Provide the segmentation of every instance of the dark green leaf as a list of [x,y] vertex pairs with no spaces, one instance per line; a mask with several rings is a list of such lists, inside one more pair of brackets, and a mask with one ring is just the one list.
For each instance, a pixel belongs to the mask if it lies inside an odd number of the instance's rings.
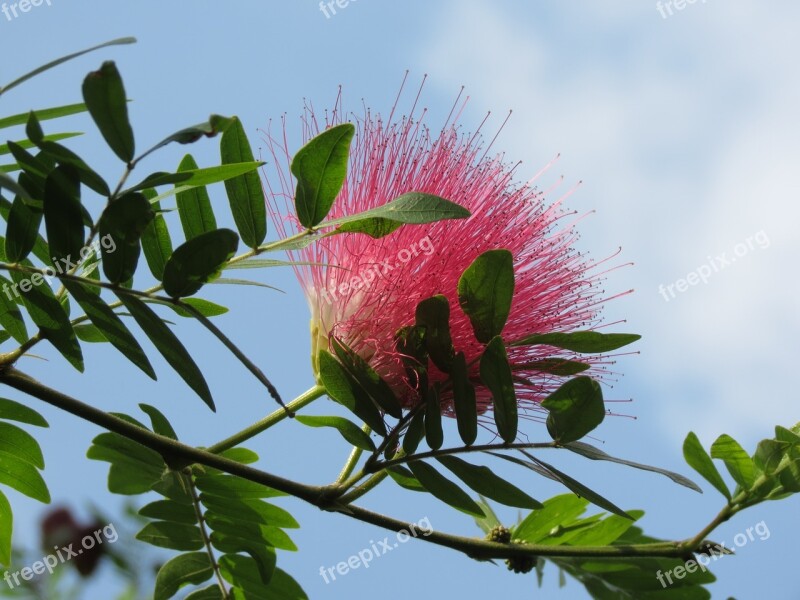
[[26,125],[26,134],[31,143],[35,145],[43,141],[44,137],[44,133],[38,119],[32,110],[29,114]]
[[[41,109],[33,111],[37,119],[41,121],[59,118],[83,112],[87,110],[86,104],[81,103],[46,109]],[[26,112],[4,118],[0,118],[0,129],[24,124],[29,120],[30,112]]]
[[731,494],[721,475],[714,464],[713,461],[700,442],[697,436],[694,432],[690,432],[685,439],[683,446],[683,452],[686,462],[707,481],[729,500],[731,499]]
[[[10,275],[21,292],[20,296],[31,318],[40,329],[42,336],[50,342],[78,371],[82,372],[84,368],[82,352],[67,314],[40,273],[26,274],[14,270]],[[26,260],[26,267],[31,265]]]
[[187,595],[184,600],[224,600],[219,584],[214,584],[204,588],[195,590]]
[[515,363],[512,368],[515,371],[536,371],[564,377],[575,375],[585,371],[592,365],[575,361],[564,359],[543,359],[524,363]]
[[103,270],[110,283],[119,284],[128,280],[133,276],[136,270],[140,253],[140,239],[145,229],[154,217],[154,213],[148,200],[141,193],[131,193],[123,196],[109,204],[103,212],[98,224],[101,246]]
[[332,416],[301,416],[299,415],[294,418],[300,423],[312,427],[329,427],[337,429],[343,438],[352,445],[370,452],[375,450],[375,446],[368,434],[364,432],[361,428],[345,418]]
[[[208,193],[205,186],[198,186],[176,194],[176,202],[186,241],[199,235],[218,229]],[[191,154],[185,155],[178,168],[178,172],[195,170],[199,168]]]
[[598,460],[611,462],[628,466],[641,470],[653,472],[661,474],[667,477],[676,483],[693,490],[702,493],[701,488],[691,480],[677,473],[664,469],[613,457],[595,447],[585,443],[576,441],[565,445],[566,448],[576,453],[592,460]]
[[328,351],[320,350],[318,357],[319,371],[321,382],[326,389],[326,393],[333,399],[347,408],[366,423],[372,430],[382,436],[386,436],[386,428],[381,415],[374,403],[368,398],[366,394],[335,358]]
[[561,444],[577,441],[593,430],[604,420],[605,410],[601,387],[597,382],[588,377],[582,376],[566,382],[550,395],[541,403],[542,407],[548,410],[547,425],[548,431],[555,441]]
[[465,445],[471,445],[477,437],[477,427],[478,419],[475,389],[469,379],[468,370],[465,357],[463,352],[458,352],[455,356],[450,374],[451,376],[454,405],[459,433]]
[[269,583],[276,566],[277,559],[275,549],[267,544],[263,539],[247,539],[217,531],[212,531],[210,538],[215,549],[225,553],[245,553],[255,560],[261,580],[264,585]]
[[[77,132],[66,132],[47,135],[42,138],[42,141],[59,141],[76,137],[84,134]],[[27,140],[21,140],[16,142],[17,145],[22,148],[29,149],[36,146],[34,143]],[[10,150],[7,144],[0,144],[0,155],[7,154],[11,151]]]
[[188,144],[193,143],[204,137],[214,137],[219,133],[224,131],[232,124],[232,119],[224,116],[212,114],[207,122],[185,128],[170,135],[150,149],[137,159],[139,161],[146,156],[163,147],[171,143]]
[[[170,233],[161,211],[160,203],[150,204],[154,212],[154,216],[143,232],[141,238],[142,249],[151,272],[158,281],[162,281],[165,264],[173,252],[173,248]],[[149,202],[156,195],[154,189],[146,189],[143,193]]]
[[480,507],[457,485],[443,476],[431,466],[422,461],[415,461],[408,464],[409,468],[421,485],[435,497],[459,510],[475,516],[481,517],[485,516]]
[[127,100],[123,82],[114,62],[108,60],[102,64],[101,69],[89,73],[84,80],[82,90],[84,101],[90,114],[106,142],[115,154],[125,163],[129,163],[133,160],[135,153],[134,135],[128,119]]
[[450,372],[454,356],[454,350],[449,326],[450,312],[449,302],[445,296],[437,295],[422,301],[417,305],[415,316],[417,326],[425,328],[425,343],[431,359],[440,370],[446,373]]
[[478,342],[487,343],[493,338],[501,334],[509,314],[514,291],[513,257],[509,250],[497,249],[485,252],[476,258],[460,277],[458,284],[458,292],[459,302],[464,312],[469,318]]
[[511,342],[510,346],[546,345],[581,353],[590,354],[595,354],[612,351],[637,341],[642,336],[634,334],[606,334],[590,331],[581,331],[581,332],[536,334]]
[[212,512],[206,512],[205,521],[214,532],[264,545],[265,544],[275,548],[290,551],[296,551],[297,547],[287,534],[279,528],[267,525],[262,525],[255,523],[244,523],[239,519],[230,519],[217,515]]
[[156,379],[155,373],[143,350],[133,335],[108,305],[98,296],[89,292],[83,285],[75,281],[64,280],[63,283],[65,287],[86,313],[90,320],[98,329],[107,340],[135,365],[138,367],[152,379]]
[[574,493],[588,500],[594,504],[617,515],[630,519],[631,517],[623,510],[596,492],[547,463],[536,458],[525,452],[522,452],[529,458],[554,476],[564,485]]
[[0,483],[8,486],[31,498],[46,504],[50,502],[50,494],[44,481],[35,467],[29,463],[21,460],[15,455],[0,451]]
[[69,165],[77,170],[80,180],[88,187],[102,196],[109,196],[111,192],[108,185],[97,172],[96,172],[81,158],[76,154],[67,148],[55,142],[49,141],[43,141],[38,145],[44,155],[62,165]]
[[388,235],[401,227],[404,223],[379,217],[374,217],[345,223],[341,225],[327,235],[337,235],[347,233],[364,233],[375,239],[379,239]]
[[480,374],[481,380],[490,390],[493,398],[494,418],[500,437],[507,443],[513,443],[517,435],[518,421],[517,405],[512,375],[502,338],[498,336],[490,341],[480,359]]
[[402,407],[389,386],[363,358],[336,337],[331,337],[331,345],[337,357],[347,371],[364,391],[380,408],[391,416],[397,419],[402,418]]
[[[263,192],[258,174],[254,170],[237,177],[228,179],[224,183],[235,223],[243,241],[248,247],[256,248],[264,241],[267,232],[266,205]],[[221,137],[221,160],[223,165],[234,163],[250,162],[254,161],[253,153],[242,123],[238,118],[234,117],[230,126]]]
[[304,227],[311,228],[319,224],[326,217],[346,178],[350,146],[356,128],[348,122],[330,128],[315,137],[296,153],[291,164],[291,171],[297,180],[295,202],[298,219]]
[[[185,298],[180,301],[190,306],[202,315],[206,317],[212,317],[221,315],[230,311],[225,307],[204,299],[198,298]],[[185,309],[171,303],[169,307],[173,309],[179,316],[187,318],[195,318],[194,314]]]
[[426,490],[409,470],[399,465],[396,465],[387,469],[389,476],[400,486],[411,491],[422,492],[426,491]]
[[108,482],[108,489],[113,493],[128,495],[137,495],[147,492],[160,481],[165,470],[166,466],[161,456],[156,452],[118,434],[110,433],[104,433],[95,438],[92,445],[87,452],[87,457],[93,460],[105,461],[110,463]]
[[89,343],[108,343],[109,340],[105,337],[95,325],[91,324],[80,324],[72,326],[78,339],[81,341]]
[[757,475],[756,468],[751,458],[739,444],[729,435],[723,434],[711,445],[711,457],[717,459],[722,459],[731,475],[738,484],[744,489],[749,489],[753,486]]
[[258,499],[223,498],[223,497],[201,494],[200,500],[205,507],[217,514],[234,520],[238,519],[244,522],[251,522],[283,528],[298,528],[299,524],[290,513],[281,508]]
[[24,405],[12,400],[0,398],[0,419],[11,420],[40,427],[49,427],[47,421],[37,412]]
[[170,365],[212,410],[215,410],[214,402],[207,384],[200,370],[184,346],[164,323],[161,318],[140,300],[130,295],[119,292],[117,295],[150,340]]
[[7,189],[26,200],[30,198],[30,196],[26,189],[9,176],[0,167],[0,190]]
[[26,205],[22,195],[17,195],[14,200],[8,217],[5,244],[5,253],[8,261],[13,263],[20,262],[28,256],[35,244],[42,218],[42,212]]
[[472,489],[480,494],[503,504],[522,508],[535,509],[542,508],[543,505],[518,488],[494,474],[488,467],[473,465],[453,456],[441,456],[436,459]]
[[195,552],[177,556],[169,560],[160,568],[156,578],[154,600],[167,600],[173,597],[183,586],[192,584],[197,585],[209,580],[213,575],[213,569],[207,552]]
[[27,329],[21,312],[12,294],[13,288],[13,283],[4,277],[0,276],[0,318],[0,326],[12,336],[17,342],[21,344],[28,340],[28,336]]
[[167,294],[175,298],[193,295],[202,288],[205,283],[219,275],[224,264],[235,254],[239,240],[238,235],[230,229],[219,229],[201,234],[187,241],[176,249],[168,260],[164,268],[163,279],[164,289]]
[[418,411],[411,420],[403,438],[402,447],[407,456],[415,453],[421,441],[425,434],[425,413],[422,411]]
[[437,387],[432,387],[427,390],[426,397],[425,422],[425,435],[428,446],[433,450],[438,450],[443,445],[444,436],[442,426],[442,419],[439,392]]

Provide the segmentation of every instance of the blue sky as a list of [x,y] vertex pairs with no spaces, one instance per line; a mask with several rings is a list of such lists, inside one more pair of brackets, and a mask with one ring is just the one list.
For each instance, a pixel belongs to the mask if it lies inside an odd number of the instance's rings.
[[[796,76],[798,6],[787,1],[769,3],[701,1],[662,14],[654,2],[623,5],[577,0],[569,3],[405,0],[401,3],[358,0],[326,18],[315,1],[211,3],[52,1],[9,20],[0,13],[0,81],[6,81],[52,58],[115,37],[134,34],[140,43],[90,54],[3,96],[1,114],[79,101],[82,76],[108,57],[118,62],[131,102],[130,111],[140,149],[213,113],[240,115],[257,151],[264,145],[258,130],[285,113],[290,121],[300,115],[305,97],[321,108],[331,105],[341,84],[347,106],[358,112],[364,103],[388,114],[407,68],[413,88],[427,74],[422,102],[431,112],[430,123],[445,116],[463,84],[470,99],[461,124],[472,130],[492,110],[487,131],[495,131],[511,108],[513,115],[494,147],[521,162],[519,178],[531,177],[556,154],[562,154],[551,174],[564,176],[564,186],[584,182],[567,204],[587,217],[580,223],[581,245],[599,259],[623,247],[619,262],[634,264],[608,274],[607,291],[636,290],[607,306],[607,321],[628,320],[616,328],[643,334],[638,355],[620,358],[614,369],[622,375],[606,397],[634,400],[620,410],[637,418],[609,418],[596,433],[607,452],[689,473],[679,454],[685,432],[695,430],[706,445],[726,431],[751,448],[777,424],[792,425],[800,419],[788,384],[800,321],[796,307],[797,194],[799,80]],[[363,569],[327,585],[317,573],[387,535],[377,529],[288,501],[303,526],[294,536],[302,552],[278,559],[314,598],[366,597],[481,598],[489,588],[510,597],[534,597],[535,581],[421,542],[410,542]],[[168,415],[188,442],[206,445],[272,409],[251,377],[199,328],[182,321],[178,331],[195,352],[220,406],[213,416],[159,360],[159,384],[148,381],[108,348],[87,347],[87,375],[79,376],[47,347],[35,349],[49,362],[27,358],[20,367],[56,387],[106,409],[134,413],[138,402],[154,403]],[[218,322],[273,379],[286,398],[310,388],[306,305],[291,272],[274,270],[256,275],[286,294],[257,289],[211,289],[206,296],[233,309]],[[798,598],[800,586],[788,570],[797,537],[797,498],[744,512],[714,536],[726,541],[764,519],[772,535],[717,564],[713,597],[752,598],[770,580],[774,599]],[[699,496],[652,475],[570,460],[557,462],[625,507],[646,509],[642,524],[653,536],[684,537],[698,530],[722,505],[712,489]],[[55,500],[79,507],[91,501],[114,514],[122,500],[104,493],[105,465],[82,459],[97,429],[31,401],[54,425],[45,435],[46,476]],[[294,423],[252,443],[266,469],[322,484],[334,477],[347,452],[333,434],[310,435]],[[363,500],[364,505],[414,521],[427,517],[435,529],[477,536],[473,523],[434,501],[388,484]],[[112,181],[122,170],[84,115],[61,122],[61,128],[89,133],[69,143]],[[18,520],[15,539],[22,545],[34,546],[41,506],[11,494]],[[574,582],[558,592],[556,571],[550,568],[542,596],[567,599],[587,597]],[[169,148],[141,165],[143,171],[175,167],[186,148]],[[217,141],[205,141],[190,148],[202,166],[216,161]],[[558,493],[550,484],[511,473],[539,499]],[[680,289],[678,280],[709,271],[706,281]],[[225,214],[223,188],[211,190]],[[107,576],[92,593],[109,593]],[[529,436],[547,435],[531,422]],[[658,292],[673,284],[674,298]],[[501,513],[511,523],[513,510]]]

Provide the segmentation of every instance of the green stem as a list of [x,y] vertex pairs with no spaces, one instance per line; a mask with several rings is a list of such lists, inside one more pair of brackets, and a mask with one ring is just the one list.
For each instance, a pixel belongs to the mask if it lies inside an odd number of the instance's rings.
[[[346,481],[350,476],[355,468],[363,453],[362,449],[354,446],[351,451],[346,462],[335,482],[340,484]],[[371,430],[365,423],[362,427],[362,431],[368,435],[370,434]]]
[[[350,492],[346,493],[338,498],[338,501],[343,504],[349,504],[365,495],[383,481],[388,475],[388,471],[383,471],[373,475],[361,485],[353,488]],[[363,470],[360,475],[349,487],[351,487],[364,476]]]
[[305,392],[290,402],[283,408],[275,411],[263,419],[255,423],[235,434],[207,448],[207,451],[213,454],[218,454],[239,445],[273,426],[281,421],[291,414],[303,408],[326,393],[323,387],[316,385]]
[[204,516],[202,512],[201,503],[192,477],[191,470],[187,468],[185,473],[181,475],[191,492],[195,514],[201,534],[202,539],[220,589],[223,600],[229,600],[229,595],[225,582],[221,574],[218,563],[216,559],[206,525]]
[[[296,497],[326,511],[336,511],[348,517],[396,532],[413,530],[413,524],[352,505],[344,506],[331,497],[331,492],[335,492],[338,486],[310,486],[280,477],[157,434],[100,410],[46,386],[12,367],[0,368],[0,382],[81,418],[139,443],[157,452],[174,463],[182,462],[186,465],[198,463],[253,482],[268,486]],[[419,539],[453,549],[477,559],[528,557],[542,556],[608,558],[633,557],[684,557],[687,551],[685,545],[677,542],[610,546],[558,546],[531,544],[504,544],[432,531]],[[281,410],[278,414],[285,418],[285,413]]]

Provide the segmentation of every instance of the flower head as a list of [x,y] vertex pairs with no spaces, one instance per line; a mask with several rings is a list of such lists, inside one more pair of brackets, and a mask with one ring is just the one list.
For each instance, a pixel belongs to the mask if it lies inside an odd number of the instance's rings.
[[[460,276],[480,254],[493,249],[508,249],[514,258],[515,290],[503,337],[507,342],[533,334],[592,329],[598,325],[598,308],[604,302],[595,263],[572,247],[577,237],[574,214],[560,207],[566,195],[551,203],[535,185],[536,177],[522,184],[514,181],[515,168],[499,156],[489,156],[480,134],[465,135],[457,121],[448,121],[437,133],[428,129],[422,116],[385,119],[367,110],[361,118],[352,117],[357,129],[351,149],[348,176],[328,218],[333,219],[375,208],[405,193],[415,191],[440,196],[466,207],[471,217],[422,225],[407,225],[378,240],[362,233],[330,235],[299,251],[295,258],[309,265],[295,267],[312,312],[313,347],[326,348],[332,335],[348,344],[382,376],[409,407],[419,400],[415,383],[408,378],[395,338],[399,329],[414,324],[415,307],[421,301],[441,293],[449,300],[451,338],[456,349],[463,352],[477,381],[477,361],[485,346],[476,339],[469,319],[460,308],[456,292]],[[574,354],[548,346],[508,346],[508,357],[514,373],[517,396],[523,408],[534,408],[563,381],[543,366],[550,361],[574,358]],[[302,228],[281,216],[294,195],[294,182],[289,173],[289,152],[285,138],[267,138],[277,170],[267,181],[272,216],[283,233],[294,233]],[[305,140],[345,120],[338,99],[334,110],[321,124],[308,106],[303,120]],[[492,401],[488,389],[478,384],[476,388],[479,409],[486,409]],[[584,358],[598,373],[604,370],[599,356]],[[429,372],[431,383],[446,377],[433,364]],[[445,394],[442,410],[450,411]]]

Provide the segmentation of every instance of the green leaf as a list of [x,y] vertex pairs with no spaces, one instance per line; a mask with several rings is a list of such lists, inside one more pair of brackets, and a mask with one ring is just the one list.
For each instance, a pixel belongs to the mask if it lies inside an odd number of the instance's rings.
[[210,579],[213,575],[213,568],[210,561],[209,556],[206,552],[194,552],[177,556],[169,560],[160,568],[156,578],[154,600],[167,600],[175,596],[182,587],[190,584],[198,585]]
[[346,370],[355,380],[360,387],[375,404],[391,416],[397,419],[402,418],[402,407],[389,386],[365,360],[338,338],[332,337],[330,342],[335,354]]
[[408,464],[409,468],[421,485],[435,497],[463,512],[480,517],[485,516],[480,507],[457,485],[443,476],[431,466],[422,461],[415,461]]
[[150,419],[153,431],[158,434],[177,441],[178,437],[175,431],[164,414],[156,408],[148,404],[140,403],[139,407]]
[[493,338],[501,334],[509,314],[514,291],[513,255],[507,250],[498,249],[485,252],[476,258],[460,277],[458,284],[458,296],[461,307],[470,320],[476,337],[481,343],[487,343]]
[[20,310],[12,295],[13,283],[4,277],[0,276],[0,309],[0,326],[12,336],[18,343],[22,344],[28,340],[28,334],[24,319]]
[[0,483],[8,486],[31,498],[46,504],[50,502],[50,494],[44,481],[36,468],[28,462],[22,461],[15,455],[0,451]]
[[566,359],[543,359],[524,363],[516,363],[512,366],[512,370],[517,371],[537,371],[563,377],[573,376],[589,369],[592,365]]
[[398,465],[386,469],[390,477],[400,486],[407,490],[419,492],[425,492],[426,490],[412,473],[407,469]]
[[603,421],[605,414],[605,408],[601,389],[598,383],[589,377],[581,376],[568,381],[551,394],[541,403],[542,407],[548,410],[547,429],[553,439],[560,444],[565,444],[579,440],[598,426]]
[[6,496],[0,490],[0,564],[7,566],[11,566],[12,554],[13,515],[11,506]]
[[732,498],[731,494],[721,475],[714,464],[713,461],[701,444],[697,436],[694,432],[690,432],[685,439],[683,446],[683,452],[686,462],[699,474],[729,500]]
[[[84,368],[82,352],[67,314],[50,287],[38,273],[28,275],[14,270],[10,275],[21,291],[20,296],[31,318],[39,328],[42,336],[50,342],[78,371],[83,372]],[[30,266],[30,262],[26,261],[26,266]]]
[[[233,554],[226,554],[219,559],[221,574],[225,580],[236,586],[235,600],[251,599],[256,600],[308,600],[307,596],[293,578],[280,569],[276,569],[270,578],[269,585],[265,586],[263,582],[255,561],[251,558]],[[238,590],[243,590],[239,596]]]
[[196,486],[203,492],[211,496],[216,496],[224,498],[257,499],[285,496],[286,494],[270,487],[229,475],[204,475],[196,477]]
[[108,305],[98,296],[90,292],[81,284],[75,281],[64,280],[63,284],[68,291],[79,304],[91,321],[108,341],[127,358],[153,380],[157,379],[152,366],[143,350],[133,335]]
[[[468,218],[471,212],[458,204],[434,195],[417,192],[410,192],[403,194],[386,204],[364,212],[335,219],[321,223],[318,227],[325,227],[350,223],[359,223],[366,222],[365,231],[373,230],[375,226],[373,221],[376,217],[395,222],[409,224],[424,224],[443,220]],[[351,227],[349,231],[359,231],[361,228]]]
[[[176,202],[186,241],[199,235],[218,229],[208,193],[205,186],[198,186],[176,194]],[[192,171],[199,168],[191,154],[186,154],[178,167],[178,172]]]
[[187,595],[184,600],[224,600],[219,584],[215,584],[196,590]]
[[344,223],[326,235],[338,235],[346,233],[363,233],[368,235],[374,239],[379,239],[388,235],[401,227],[403,223],[379,217],[375,217]]
[[[260,180],[257,172],[252,171],[225,181],[225,187],[236,226],[245,245],[251,248],[257,248],[265,239],[267,232],[266,205]],[[254,156],[243,126],[238,117],[234,117],[232,123],[221,137],[220,148],[222,165],[228,164],[254,161]]]
[[139,510],[138,514],[147,518],[191,525],[197,525],[197,517],[193,506],[176,502],[172,500],[159,500],[146,505]]
[[[73,104],[46,109],[40,109],[32,111],[36,117],[38,121],[50,120],[84,112],[88,109],[84,103]],[[26,124],[30,116],[30,112],[25,112],[8,117],[0,118],[0,129]]]
[[88,324],[82,324],[74,325],[73,328],[76,334],[77,338],[81,341],[89,343],[108,343],[109,340],[105,337],[95,325],[90,323]]
[[723,434],[711,445],[711,457],[717,459],[722,459],[734,480],[745,490],[752,488],[757,476],[756,468],[751,458],[739,444],[729,435]]
[[370,428],[381,436],[385,436],[387,432],[383,419],[377,407],[338,361],[326,350],[320,350],[318,357],[320,379],[329,396],[352,412],[367,424]]
[[450,374],[451,376],[454,406],[459,434],[464,444],[468,446],[474,443],[477,436],[477,429],[478,419],[475,389],[469,379],[468,370],[464,353],[459,351],[455,356]]
[[253,536],[253,540],[217,531],[212,531],[210,538],[215,549],[225,553],[247,553],[255,560],[261,582],[265,585],[269,583],[275,569],[277,560],[275,549],[258,536]]
[[300,423],[312,427],[328,427],[335,428],[347,442],[354,446],[370,452],[375,450],[375,446],[368,434],[364,432],[361,428],[345,418],[332,416],[304,416],[298,415],[294,418]]
[[536,334],[511,342],[509,346],[547,345],[576,352],[588,354],[596,354],[615,350],[639,340],[642,336],[634,334],[606,334],[590,331],[580,331],[582,332]]
[[512,375],[502,338],[498,336],[491,340],[484,350],[480,360],[480,373],[481,381],[488,387],[492,394],[494,411],[494,418],[500,437],[507,443],[513,443],[516,438],[518,425],[518,413]]
[[164,289],[166,293],[174,298],[178,298],[192,295],[199,291],[205,283],[219,275],[224,264],[235,254],[239,240],[238,235],[230,229],[219,229],[201,234],[187,241],[176,249],[167,261],[164,268],[163,279]]
[[350,145],[356,129],[351,123],[344,123],[330,128],[315,137],[298,151],[291,162],[291,171],[297,180],[295,203],[298,219],[304,227],[311,228],[319,224],[326,217],[342,187],[346,177]]
[[442,418],[438,387],[432,387],[427,390],[426,396],[425,421],[424,420],[426,441],[431,450],[438,450],[443,445],[444,436],[442,426]]
[[[224,131],[230,126],[232,119],[220,115],[212,114],[207,122],[202,123],[182,129],[168,136],[147,151],[136,160],[140,161],[146,156],[171,143],[188,144],[193,143],[204,137],[214,137],[219,133]],[[211,182],[202,182],[205,184]]]
[[133,160],[135,153],[134,135],[128,118],[127,99],[122,79],[114,62],[108,60],[102,64],[101,69],[89,73],[84,80],[82,87],[84,101],[92,118],[106,142],[115,154],[125,163],[129,163]]
[[[163,273],[166,262],[173,252],[173,248],[170,233],[166,221],[161,213],[160,203],[150,204],[154,212],[154,216],[143,232],[141,238],[142,248],[149,268],[154,277],[160,282],[163,278]],[[155,197],[155,193],[152,189],[148,189],[143,192],[148,201]]]
[[33,248],[36,241],[42,218],[42,212],[31,207],[26,204],[22,195],[17,194],[13,202],[7,220],[7,226],[5,244],[5,253],[8,261],[13,263],[20,262],[28,256]]
[[417,305],[415,313],[416,326],[425,328],[425,343],[431,359],[440,370],[446,373],[450,372],[454,356],[454,350],[449,326],[450,312],[449,302],[445,296],[437,295],[422,301]]
[[133,276],[136,270],[140,253],[140,241],[142,234],[155,215],[150,204],[142,193],[129,193],[108,204],[100,218],[98,224],[101,246],[103,270],[110,283],[119,284],[128,280]]
[[[221,315],[230,311],[225,307],[204,299],[198,298],[183,298],[181,302],[192,307],[205,317],[212,317]],[[174,310],[180,316],[186,318],[195,318],[192,313],[185,309],[173,304],[167,305]]]
[[157,314],[139,299],[119,291],[117,295],[147,336],[169,364],[213,411],[216,410],[210,391],[201,371],[192,358],[188,351]]
[[653,472],[661,474],[667,477],[676,483],[693,490],[702,493],[701,488],[691,480],[677,473],[664,469],[613,457],[595,447],[585,443],[575,441],[563,446],[569,450],[592,460],[597,460],[606,461],[632,467],[641,470]]
[[108,481],[108,489],[113,493],[128,495],[136,495],[148,492],[160,481],[165,470],[166,466],[161,456],[156,452],[118,434],[110,433],[104,433],[95,437],[92,445],[87,452],[88,459],[110,462],[110,467]]
[[[244,523],[239,519],[230,519],[217,515],[212,512],[206,512],[205,519],[211,529],[216,533],[253,542],[257,544],[271,546],[275,548],[290,551],[296,551],[297,547],[287,534],[279,528],[267,525],[260,525],[256,523]],[[223,549],[227,552],[232,550]]]
[[70,60],[98,49],[104,48],[109,46],[135,43],[136,39],[132,37],[125,37],[112,40],[85,50],[70,54],[45,64],[24,75],[13,81],[5,86],[0,86],[0,94],[4,93],[37,75],[52,68]]
[[478,493],[503,504],[522,508],[535,509],[542,508],[542,504],[515,486],[494,474],[488,467],[473,465],[453,456],[441,456],[436,459],[472,489]]
[[0,419],[8,420],[12,420],[23,423],[45,428],[50,427],[48,423],[39,413],[28,407],[15,401],[3,398],[0,398]]
[[139,540],[158,547],[182,551],[198,550],[203,548],[203,541],[200,529],[196,526],[166,521],[150,522],[134,536]]
[[14,425],[0,421],[0,452],[6,453],[39,469],[44,469],[45,465],[43,455],[38,443],[31,435],[22,429]]
[[591,489],[547,463],[538,459],[523,451],[527,457],[554,476],[559,481],[574,493],[588,500],[594,504],[617,515],[630,519],[630,515],[613,503]]
[[571,522],[584,513],[589,503],[587,499],[570,494],[564,494],[546,500],[543,504],[543,508],[532,512],[515,528],[512,536],[531,544],[537,544],[550,535],[551,530],[557,526]]
[[639,510],[632,510],[627,512],[633,520],[625,518],[615,515],[611,515],[604,519],[570,537],[566,543],[575,546],[601,546],[608,545],[615,541],[623,534],[632,527],[634,521],[639,520],[645,513]]

